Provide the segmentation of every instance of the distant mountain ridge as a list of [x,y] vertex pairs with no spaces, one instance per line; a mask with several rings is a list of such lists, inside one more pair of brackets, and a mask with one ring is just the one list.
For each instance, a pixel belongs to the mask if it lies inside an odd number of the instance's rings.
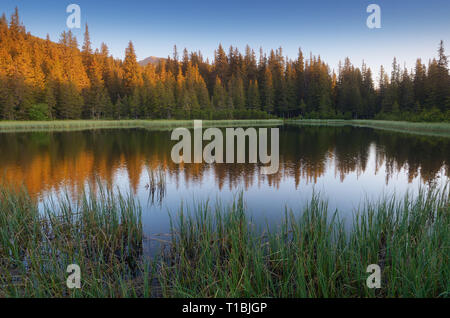
[[145,66],[149,64],[153,64],[158,65],[161,60],[165,60],[164,58],[154,57],[156,56],[152,56],[145,58],[145,59],[138,62],[140,66]]

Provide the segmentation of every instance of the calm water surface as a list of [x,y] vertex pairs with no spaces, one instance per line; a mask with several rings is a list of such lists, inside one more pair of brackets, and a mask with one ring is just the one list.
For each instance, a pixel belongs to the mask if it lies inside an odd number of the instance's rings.
[[[32,196],[42,201],[67,190],[74,198],[89,184],[97,180],[137,196],[143,208],[143,222],[147,236],[169,232],[169,221],[168,212],[176,213],[182,200],[188,206],[207,199],[229,203],[240,191],[244,191],[245,204],[255,220],[273,224],[282,218],[286,206],[296,210],[305,205],[313,191],[320,192],[328,201],[331,208],[338,208],[343,217],[349,216],[366,198],[375,199],[384,194],[396,193],[400,195],[406,191],[417,191],[420,185],[442,185],[449,181],[450,169],[450,138],[409,135],[365,128],[343,127],[308,127],[286,126],[280,128],[280,169],[278,174],[269,176],[261,175],[256,164],[193,164],[177,165],[172,162],[170,156],[171,148],[174,143],[170,141],[170,131],[151,131],[142,129],[93,130],[73,132],[0,133],[0,170],[8,181],[24,183]],[[166,181],[166,191],[162,197],[155,193],[153,200],[147,185],[149,181],[148,169],[163,169]]]

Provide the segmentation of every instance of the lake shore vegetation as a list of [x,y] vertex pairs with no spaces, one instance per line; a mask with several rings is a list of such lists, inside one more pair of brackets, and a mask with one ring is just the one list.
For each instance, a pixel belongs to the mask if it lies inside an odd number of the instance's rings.
[[[0,297],[331,297],[449,297],[450,200],[448,187],[441,189],[421,189],[417,195],[391,196],[363,204],[354,213],[350,223],[339,217],[339,211],[330,211],[325,200],[315,193],[301,211],[280,211],[284,221],[270,227],[256,225],[246,211],[243,196],[239,196],[232,205],[200,203],[191,210],[183,208],[171,215],[171,232],[158,240],[161,249],[153,256],[148,258],[143,251],[147,239],[143,233],[140,206],[132,195],[121,194],[100,186],[80,195],[76,205],[67,195],[48,201],[42,209],[23,189],[3,184],[0,188]],[[81,270],[81,289],[69,289],[65,283],[68,277],[67,268],[69,264],[78,264]],[[367,266],[377,264],[381,269],[381,289],[367,288]]]

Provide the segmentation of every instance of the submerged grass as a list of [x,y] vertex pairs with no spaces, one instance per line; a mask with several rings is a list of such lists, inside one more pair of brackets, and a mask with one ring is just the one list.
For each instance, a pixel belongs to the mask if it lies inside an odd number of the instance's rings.
[[364,127],[394,131],[428,135],[432,135],[450,137],[450,123],[445,122],[439,123],[415,122],[390,121],[378,120],[319,120],[308,119],[304,120],[287,120],[285,123],[303,125],[315,125],[336,126],[349,125],[357,127]]
[[[56,121],[0,121],[0,132],[21,132],[44,131],[70,131],[77,130],[100,129],[127,128],[164,129],[169,129],[177,127],[193,127],[194,120],[58,120]],[[213,126],[216,127],[235,126],[280,125],[284,122],[281,120],[272,119],[268,120],[203,120],[203,127]]]
[[[338,212],[330,214],[326,202],[315,194],[300,214],[285,210],[284,219],[277,228],[258,229],[246,212],[242,195],[229,207],[201,203],[192,211],[181,210],[172,219],[171,238],[152,261],[142,256],[143,237],[140,207],[132,197],[101,189],[94,195],[84,194],[74,208],[68,198],[61,198],[54,204],[47,205],[42,213],[24,191],[2,186],[0,193],[0,297],[439,297],[450,297],[450,219],[449,190],[421,190],[416,197],[385,198],[377,202],[368,202],[355,213],[351,229],[346,228]],[[67,264],[79,264],[82,272],[82,288],[71,290],[66,288]],[[380,289],[368,289],[366,268],[371,264],[378,264],[382,270],[382,285]]]
[[151,205],[158,203],[160,206],[162,203],[162,201],[166,194],[166,178],[164,170],[160,166],[156,169],[151,168],[150,163],[145,166],[147,167],[148,177],[149,180],[145,187],[149,192],[148,200],[147,203]]

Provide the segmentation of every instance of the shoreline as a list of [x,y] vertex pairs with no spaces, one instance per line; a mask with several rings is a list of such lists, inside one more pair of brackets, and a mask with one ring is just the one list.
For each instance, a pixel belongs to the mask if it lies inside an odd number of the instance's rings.
[[389,131],[423,135],[437,136],[442,137],[450,137],[450,123],[444,122],[435,123],[433,122],[417,122],[395,121],[371,120],[338,120],[316,119],[305,119],[301,120],[285,120],[286,124],[302,125],[333,126],[349,126],[365,128],[370,128]]
[[[416,122],[371,120],[350,120],[318,119],[287,120],[279,119],[246,119],[242,120],[203,120],[203,127],[248,126],[281,125],[286,124],[295,125],[340,126],[348,126],[377,129],[390,131],[433,136],[450,137],[450,123]],[[54,121],[0,121],[0,133],[11,132],[29,132],[52,131],[74,131],[98,129],[124,129],[137,128],[162,130],[177,127],[193,127],[193,120],[58,120]]]
[[[29,132],[52,131],[73,131],[97,129],[113,129],[130,128],[156,129],[160,130],[165,129],[169,129],[177,127],[193,127],[194,120],[57,120],[55,121],[0,121],[0,133],[7,132]],[[203,120],[203,127],[245,126],[262,125],[282,125],[284,120],[278,119],[254,119],[256,120],[249,119],[247,120]]]

